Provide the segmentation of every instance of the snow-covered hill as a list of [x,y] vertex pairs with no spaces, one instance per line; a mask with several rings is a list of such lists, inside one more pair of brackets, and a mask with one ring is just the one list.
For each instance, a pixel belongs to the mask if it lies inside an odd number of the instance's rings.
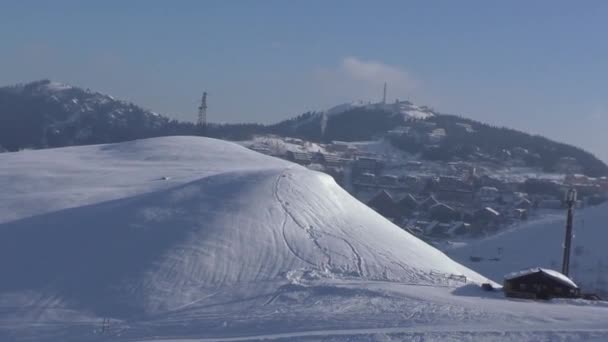
[[[449,255],[464,264],[483,273],[483,274],[501,283],[503,276],[509,272],[537,266],[561,270],[562,262],[566,215],[565,210],[551,213],[540,219],[529,222],[499,235],[467,244],[462,244],[446,250]],[[597,292],[608,295],[608,253],[605,248],[608,240],[608,231],[606,227],[608,204],[597,206],[575,211],[574,232],[574,238],[572,244],[570,274],[577,283],[587,292]],[[471,261],[471,257],[476,260],[481,261]]]
[[[260,335],[264,338],[311,339],[321,336],[350,340],[353,336],[393,335],[405,339],[418,335],[440,339],[476,340],[482,337],[608,336],[608,308],[599,304],[578,306],[567,303],[540,304],[505,301],[501,296],[482,293],[475,284],[487,280],[389,222],[343,191],[329,176],[251,151],[235,144],[211,139],[188,137],[167,137],[113,144],[0,154],[0,271],[0,340],[98,341],[185,340],[189,338],[227,338]],[[569,318],[574,309],[580,318]]]

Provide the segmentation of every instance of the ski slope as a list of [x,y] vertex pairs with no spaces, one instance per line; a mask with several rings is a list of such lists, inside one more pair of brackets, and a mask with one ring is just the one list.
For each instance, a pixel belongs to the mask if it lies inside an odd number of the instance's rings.
[[148,341],[160,339],[178,341],[250,339],[317,340],[321,335],[333,340],[372,339],[385,335],[405,339],[420,335],[432,340],[518,337],[534,339],[556,336],[561,338],[608,337],[608,308],[601,303],[565,302],[537,304],[506,300],[498,293],[482,293],[476,284],[488,279],[449,259],[446,255],[393,225],[342,190],[329,176],[251,151],[235,144],[217,140],[192,137],[166,137],[114,144],[0,154],[0,271],[0,340],[5,341]]

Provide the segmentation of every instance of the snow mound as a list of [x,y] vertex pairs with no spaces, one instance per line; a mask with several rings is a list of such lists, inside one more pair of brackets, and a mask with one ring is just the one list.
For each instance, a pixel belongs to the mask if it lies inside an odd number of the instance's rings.
[[[1,295],[30,292],[43,294],[40,300],[54,299],[56,303],[106,316],[126,318],[134,315],[158,313],[185,305],[214,289],[273,281],[298,282],[294,274],[315,273],[328,278],[376,279],[422,284],[445,283],[444,275],[458,275],[474,281],[485,281],[483,277],[454,262],[439,251],[400,229],[346,193],[329,176],[261,155],[231,143],[201,138],[172,137],[143,140],[118,144],[11,153],[0,156],[0,177],[11,190],[1,197],[2,216],[16,207],[24,207],[15,218],[0,224],[0,268],[5,273],[0,288]],[[40,203],[38,196],[43,198],[48,207]]]

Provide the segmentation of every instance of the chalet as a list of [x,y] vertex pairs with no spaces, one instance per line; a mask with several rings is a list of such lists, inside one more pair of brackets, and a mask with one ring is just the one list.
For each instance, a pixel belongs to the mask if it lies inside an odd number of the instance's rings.
[[397,186],[398,184],[398,177],[394,175],[383,175],[379,177],[378,182],[380,185],[389,186]]
[[511,297],[537,299],[549,299],[554,297],[577,298],[581,296],[579,287],[570,279],[564,275],[556,271],[537,267],[505,275],[503,287],[506,296]]
[[376,179],[375,174],[367,172],[365,173],[363,173],[357,177],[357,182],[363,184],[374,184]]
[[528,210],[532,208],[532,203],[529,199],[525,198],[522,198],[515,204],[515,208],[518,209],[523,209]]
[[480,188],[477,194],[478,199],[482,202],[484,203],[488,203],[496,201],[499,197],[499,192],[497,188],[489,186],[485,186]]
[[272,151],[270,147],[265,145],[254,145],[249,147],[250,149],[259,153],[265,154],[268,155],[272,155]]
[[430,209],[430,207],[440,203],[435,197],[431,195],[420,203],[419,205],[421,209],[426,210]]
[[473,216],[473,220],[478,224],[485,225],[494,225],[499,223],[500,217],[500,213],[497,211],[489,207],[486,207],[476,211]]
[[380,161],[376,158],[364,157],[359,156],[355,161],[354,166],[356,173],[361,173],[365,172],[378,173],[381,169],[382,165]]
[[392,196],[385,190],[381,190],[368,202],[368,206],[375,210],[377,212],[385,217],[395,219],[401,216],[400,211]]
[[528,212],[526,209],[516,208],[512,210],[512,213],[513,217],[518,220],[527,220],[528,218]]
[[458,221],[453,223],[447,232],[450,236],[462,235],[466,234],[470,232],[470,227],[471,225],[462,221]]
[[286,156],[288,160],[302,165],[308,165],[312,163],[312,159],[313,159],[311,154],[305,152],[291,151],[287,151]]
[[419,204],[415,197],[412,195],[408,193],[402,198],[397,202],[397,204],[402,211],[406,212],[410,212],[414,211],[418,208]]
[[432,219],[442,222],[449,222],[457,219],[461,216],[455,209],[443,203],[439,203],[434,205],[429,208],[429,214]]
[[349,150],[350,144],[346,142],[336,141],[332,141],[332,143],[326,147],[328,148],[326,149],[338,152],[345,152]]
[[448,223],[442,223],[437,221],[433,221],[425,230],[426,235],[429,235],[437,237],[448,237],[450,236],[448,232],[452,226],[452,224]]
[[334,167],[340,167],[344,165],[345,161],[345,160],[339,157],[338,155],[325,153],[318,153],[318,158],[321,163],[327,166]]
[[399,181],[404,188],[411,192],[416,193],[421,192],[424,186],[424,182],[421,181],[419,177],[409,175],[407,176],[401,176],[399,177]]

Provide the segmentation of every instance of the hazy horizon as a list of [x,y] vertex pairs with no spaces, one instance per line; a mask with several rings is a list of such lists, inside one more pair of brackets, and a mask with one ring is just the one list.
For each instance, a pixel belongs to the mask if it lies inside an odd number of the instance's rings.
[[607,28],[608,3],[591,1],[575,6],[569,2],[541,1],[530,4],[522,1],[501,4],[470,1],[464,3],[379,1],[292,2],[270,1],[255,2],[187,1],[172,3],[157,1],[106,2],[95,4],[64,0],[51,3],[40,1],[7,2],[0,16],[3,72],[0,76],[0,84],[7,85],[47,78],[106,93],[181,120],[194,120],[202,91],[209,91],[209,120],[215,122],[275,122],[312,110],[324,110],[341,103],[357,100],[379,101],[382,95],[382,84],[388,81],[388,100],[408,99],[419,105],[427,105],[441,112],[457,114],[491,124],[510,127],[579,146],[608,161],[602,137],[608,126],[604,81],[608,75],[608,49],[602,37]]

